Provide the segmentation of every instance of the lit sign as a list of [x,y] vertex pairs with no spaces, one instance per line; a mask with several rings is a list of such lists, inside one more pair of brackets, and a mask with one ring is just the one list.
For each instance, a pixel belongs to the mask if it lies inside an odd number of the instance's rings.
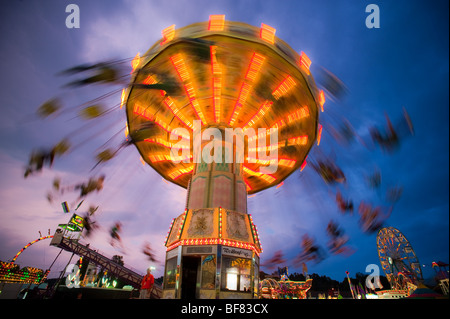
[[59,224],[58,227],[71,231],[75,232],[79,232],[83,230],[84,226],[84,218],[78,215],[74,214],[73,214],[68,224]]
[[71,217],[70,223],[80,227],[83,228],[84,222],[84,218],[78,215],[74,214],[73,213],[72,219]]
[[252,256],[252,252],[249,250],[234,248],[222,246],[222,254],[224,255],[239,256],[237,257],[251,258]]

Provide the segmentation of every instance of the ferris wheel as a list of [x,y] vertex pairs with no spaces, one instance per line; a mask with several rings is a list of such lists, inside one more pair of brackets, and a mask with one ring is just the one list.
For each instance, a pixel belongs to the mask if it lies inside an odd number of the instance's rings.
[[404,235],[397,229],[393,227],[385,227],[380,229],[377,235],[377,241],[378,253],[381,265],[391,286],[392,289],[407,289],[407,283],[409,282],[415,284],[423,280],[422,273],[419,261],[411,245]]

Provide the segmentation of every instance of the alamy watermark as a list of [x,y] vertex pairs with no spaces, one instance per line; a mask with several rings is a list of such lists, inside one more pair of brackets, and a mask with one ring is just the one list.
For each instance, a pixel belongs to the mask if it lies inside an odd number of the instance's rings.
[[[380,270],[378,265],[374,264],[370,264],[366,266],[365,272],[370,274],[366,277],[365,286],[371,290],[378,289],[384,288],[383,287],[380,281]],[[69,273],[65,279],[65,283],[67,288],[80,288],[80,270],[78,266],[74,264],[69,264],[66,269],[66,273]]]
[[[175,143],[171,147],[170,155],[172,162],[177,163],[202,163],[244,163],[244,157],[247,153],[247,163],[265,163],[259,168],[259,172],[265,174],[272,174],[276,172],[278,168],[278,128],[272,128],[268,129],[258,127],[257,132],[252,128],[227,128],[221,129],[213,127],[209,127],[202,130],[201,120],[194,120],[193,129],[193,150],[192,161],[190,156],[191,148],[186,146],[190,144],[191,134],[188,129],[179,127],[173,130],[170,135],[170,141],[182,139]],[[244,152],[245,142],[244,137],[247,137],[247,152]]]
[[369,288],[373,290],[375,289],[379,289],[383,287],[380,281],[380,271],[378,265],[374,264],[368,264],[365,270],[366,273],[369,272],[369,275],[367,276],[365,284],[367,288]]
[[370,13],[366,18],[365,23],[366,27],[370,29],[376,28],[380,28],[380,10],[377,4],[369,4],[368,6],[367,4],[365,11],[366,13]]
[[65,11],[66,13],[70,13],[66,18],[65,23],[66,27],[70,29],[73,28],[80,28],[80,9],[78,5],[74,4],[69,4],[68,6],[67,4]]
[[80,286],[80,270],[78,266],[74,264],[70,264],[66,269],[66,272],[70,272],[69,273],[66,278],[65,283],[67,288],[79,288]]

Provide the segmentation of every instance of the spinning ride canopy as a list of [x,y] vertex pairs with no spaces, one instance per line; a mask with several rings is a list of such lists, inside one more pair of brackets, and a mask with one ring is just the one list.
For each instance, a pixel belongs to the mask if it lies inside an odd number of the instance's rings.
[[[248,157],[255,153],[249,151],[249,147],[254,147],[249,137],[245,141],[243,171],[248,193],[252,194],[280,183],[303,164],[313,144],[320,141],[321,127],[318,123],[318,113],[325,100],[323,92],[317,89],[309,69],[310,61],[304,53],[298,54],[284,42],[275,36],[275,29],[263,24],[260,28],[241,23],[226,21],[223,16],[211,16],[209,21],[195,24],[179,29],[172,26],[163,30],[163,38],[154,44],[141,58],[138,54],[132,63],[133,69],[132,84],[122,93],[122,104],[126,105],[128,131],[143,159],[167,180],[186,188],[194,170],[193,155],[193,140],[194,120],[201,121],[202,130],[208,127],[252,129],[258,134],[258,128],[278,128],[278,142],[271,145],[266,134],[266,151],[276,148],[278,156],[276,173],[262,174],[259,167],[269,165],[268,161]],[[190,155],[177,164],[172,161],[170,155],[171,147],[176,143],[190,151]],[[185,128],[190,134],[181,135],[178,140],[170,137],[176,128]]]

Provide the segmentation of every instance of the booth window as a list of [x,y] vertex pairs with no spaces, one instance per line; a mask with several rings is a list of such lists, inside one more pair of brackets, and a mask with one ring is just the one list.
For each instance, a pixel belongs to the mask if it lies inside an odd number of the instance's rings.
[[177,263],[177,258],[175,257],[168,260],[167,259],[166,266],[166,272],[165,276],[164,289],[171,289],[175,288],[176,277]]
[[229,291],[250,292],[251,286],[251,259],[240,258],[232,257],[228,257],[224,256],[222,259],[222,268],[221,289],[224,290]]

